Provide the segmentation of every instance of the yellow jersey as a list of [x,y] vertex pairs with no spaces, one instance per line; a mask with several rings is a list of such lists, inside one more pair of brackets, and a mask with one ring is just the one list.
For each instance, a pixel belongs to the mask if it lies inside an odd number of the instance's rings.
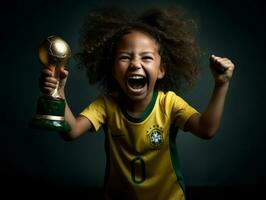
[[175,139],[179,128],[183,129],[185,124],[189,117],[198,112],[180,97],[173,92],[154,91],[152,99],[143,114],[137,118],[130,115],[126,110],[122,102],[120,102],[115,98],[110,95],[104,95],[98,98],[82,111],[81,114],[90,120],[96,131],[102,126],[106,135],[106,155],[107,161],[105,179],[105,195],[106,199],[170,200],[174,199],[179,200],[185,200],[184,188],[185,189],[183,178],[180,169]]

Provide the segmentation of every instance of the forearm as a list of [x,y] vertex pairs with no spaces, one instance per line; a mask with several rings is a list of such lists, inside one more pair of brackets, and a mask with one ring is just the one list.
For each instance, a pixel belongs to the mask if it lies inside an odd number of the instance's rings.
[[69,124],[71,126],[71,130],[70,133],[72,132],[76,125],[76,119],[68,105],[64,91],[65,90],[61,90],[60,92],[61,96],[65,101],[65,119]]
[[[67,101],[65,100],[65,113],[64,118],[65,116],[65,121],[70,125],[70,129],[71,128],[69,132],[59,132],[63,139],[68,140],[72,140],[76,137],[73,134],[73,130],[75,129],[76,123],[76,119],[69,107]],[[65,99],[65,97],[63,98]]]
[[71,127],[71,129],[69,133],[70,135],[75,129],[77,120],[76,119],[74,115],[69,107],[69,106],[66,100],[65,101],[66,106],[65,109],[65,119],[69,124]]
[[229,82],[226,83],[221,85],[217,84],[215,86],[210,100],[209,103],[203,113],[201,114],[199,122],[200,132],[206,134],[206,137],[209,138],[213,137],[217,131],[220,125],[221,120],[224,108],[224,104],[225,102],[226,96],[229,86]]
[[71,129],[69,132],[61,133],[61,136],[66,140],[73,140],[77,138],[82,135],[82,134],[88,130],[90,130],[92,126],[91,125],[90,121],[84,117],[81,116],[75,117],[70,108],[65,98],[65,97],[64,93],[62,96],[65,100],[65,119],[69,124],[71,128]]
[[227,58],[218,57],[213,55],[210,58],[210,66],[214,79],[215,84],[213,92],[209,103],[206,108],[202,114],[196,114],[191,116],[185,125],[185,130],[189,131],[197,135],[202,138],[209,139],[213,137],[217,131],[219,127],[222,116],[226,97],[229,86],[229,82],[232,77],[234,69],[234,64]]

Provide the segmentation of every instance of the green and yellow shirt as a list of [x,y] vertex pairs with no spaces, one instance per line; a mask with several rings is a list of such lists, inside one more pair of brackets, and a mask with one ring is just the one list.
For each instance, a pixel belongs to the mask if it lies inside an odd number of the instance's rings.
[[117,102],[115,98],[109,95],[105,95],[99,98],[83,110],[81,114],[90,120],[97,132],[102,125],[106,135],[106,147],[107,163],[105,185],[105,194],[107,199],[113,199],[164,200],[168,200],[172,199],[181,200],[185,199],[184,192],[184,184],[178,161],[175,138],[179,127],[183,129],[188,118],[198,112],[181,98],[172,92],[163,93],[162,91],[155,91],[152,99],[142,116],[136,118],[129,115],[126,111],[121,102]]

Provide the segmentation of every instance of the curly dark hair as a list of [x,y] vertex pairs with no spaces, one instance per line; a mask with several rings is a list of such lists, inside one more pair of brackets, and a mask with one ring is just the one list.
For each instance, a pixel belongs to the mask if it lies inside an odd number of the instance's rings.
[[116,50],[116,46],[119,40],[124,35],[133,31],[142,31],[148,34],[158,42],[159,46],[159,53],[161,57],[161,61],[166,71],[164,78],[157,81],[157,87],[161,90],[166,91],[170,90],[178,92],[185,83],[191,86],[196,79],[199,71],[200,51],[199,47],[196,41],[196,33],[197,27],[195,21],[185,16],[184,8],[178,7],[170,8],[151,8],[142,13],[136,13],[120,8],[103,8],[90,12],[85,21],[81,34],[80,42],[82,51],[76,55],[79,66],[86,69],[87,75],[91,84],[100,83],[107,91],[111,92],[118,89],[116,81],[112,76],[112,67],[114,62]]

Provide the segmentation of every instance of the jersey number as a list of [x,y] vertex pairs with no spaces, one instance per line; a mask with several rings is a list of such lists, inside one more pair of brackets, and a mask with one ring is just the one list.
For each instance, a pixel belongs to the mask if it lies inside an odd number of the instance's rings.
[[144,158],[138,157],[134,158],[131,162],[131,178],[134,183],[139,184],[145,181],[146,175],[145,163],[143,159]]

